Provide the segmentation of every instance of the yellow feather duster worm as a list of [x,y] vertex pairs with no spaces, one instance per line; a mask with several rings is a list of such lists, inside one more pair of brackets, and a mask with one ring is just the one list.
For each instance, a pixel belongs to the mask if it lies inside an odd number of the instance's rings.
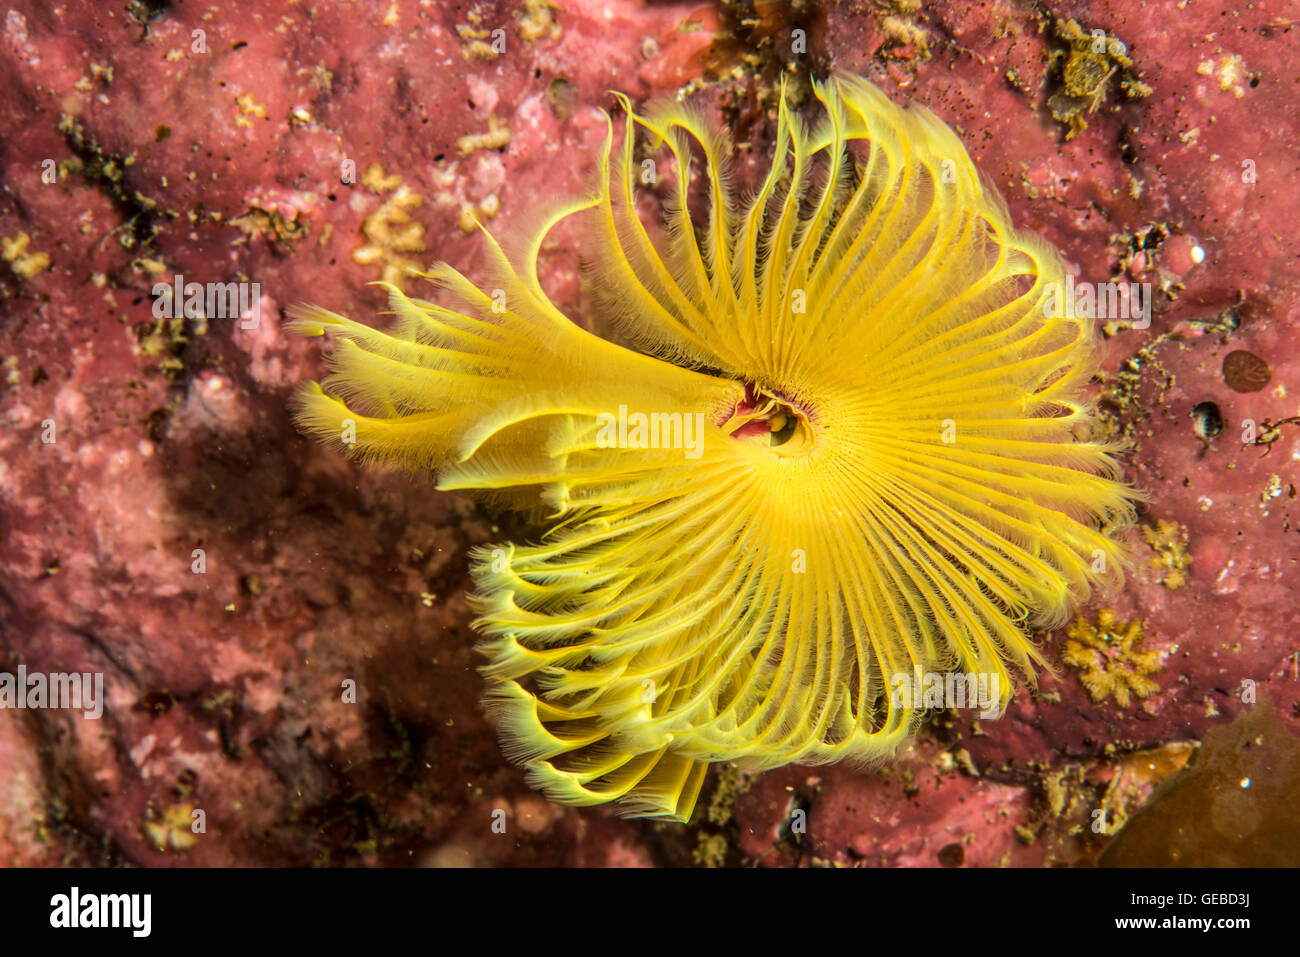
[[[473,567],[489,707],[497,716],[506,751],[550,798],[574,805],[616,802],[622,813],[687,820],[710,762],[733,761],[751,769],[887,756],[917,725],[922,704],[893,693],[892,677],[924,672],[996,675],[1004,705],[1016,670],[1031,680],[1038,656],[1028,630],[1060,624],[1095,584],[1117,584],[1124,555],[1109,533],[1131,520],[1131,499],[1107,445],[1093,439],[1093,412],[1084,390],[1098,360],[1091,323],[1055,309],[1064,275],[1056,253],[1042,240],[1014,231],[1002,200],[982,182],[956,135],[925,109],[901,110],[867,82],[846,76],[815,88],[821,115],[808,125],[782,101],[771,170],[749,200],[730,185],[728,137],[687,106],[671,103],[628,115],[622,137],[607,136],[594,193],[556,209],[513,257],[487,236],[496,273],[482,290],[445,264],[430,269],[447,305],[390,293],[397,325],[387,334],[311,306],[295,310],[298,331],[336,336],[330,377],[300,394],[300,423],[350,453],[436,474],[437,488],[503,493],[550,506],[554,523],[538,544],[479,549]],[[543,238],[564,218],[575,217],[590,250],[602,314],[620,321],[644,353],[613,344],[575,325],[545,296],[535,267]],[[638,192],[659,177],[669,192],[662,223],[648,227],[636,213]]]

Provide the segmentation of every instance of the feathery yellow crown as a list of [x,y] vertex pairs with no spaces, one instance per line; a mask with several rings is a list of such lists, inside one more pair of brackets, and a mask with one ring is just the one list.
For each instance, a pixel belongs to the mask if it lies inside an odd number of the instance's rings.
[[[954,671],[995,676],[1005,705],[1013,666],[1031,679],[1038,656],[1026,629],[1059,624],[1096,584],[1118,582],[1123,553],[1107,533],[1131,519],[1131,502],[1108,446],[1092,439],[1092,411],[1083,390],[1098,360],[1091,324],[1045,307],[1064,272],[1052,248],[1013,229],[1001,199],[983,184],[956,135],[925,109],[901,110],[864,80],[843,76],[815,89],[825,114],[809,127],[781,100],[773,165],[753,199],[742,201],[729,183],[730,144],[722,130],[679,103],[628,113],[620,145],[607,136],[595,193],[555,210],[512,258],[488,235],[494,273],[484,291],[443,263],[427,274],[455,304],[447,307],[390,290],[396,327],[388,334],[312,306],[295,310],[298,331],[336,334],[330,377],[300,394],[301,424],[350,453],[435,473],[438,488],[500,493],[550,505],[554,524],[538,545],[479,549],[473,567],[488,693],[508,753],[552,799],[576,805],[616,801],[623,813],[687,820],[710,762],[732,760],[754,769],[885,756],[916,726],[922,708],[891,693],[891,675]],[[574,324],[544,295],[535,264],[545,235],[573,216],[590,242],[602,312],[624,324],[645,354],[610,343]],[[659,178],[671,185],[661,230],[648,228],[636,214],[637,189]],[[667,155],[638,160],[638,128]]]

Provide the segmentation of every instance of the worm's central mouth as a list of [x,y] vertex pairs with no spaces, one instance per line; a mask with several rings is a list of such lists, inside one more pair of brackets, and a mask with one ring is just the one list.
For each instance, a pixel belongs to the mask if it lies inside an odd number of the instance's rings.
[[807,453],[813,446],[815,433],[811,414],[803,406],[773,391],[747,383],[745,398],[737,404],[729,417],[721,426],[734,440],[766,441],[774,453],[784,456],[795,456]]

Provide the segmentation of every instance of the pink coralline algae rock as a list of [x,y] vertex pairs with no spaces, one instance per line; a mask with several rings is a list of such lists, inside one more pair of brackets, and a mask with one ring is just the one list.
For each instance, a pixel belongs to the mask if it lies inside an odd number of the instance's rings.
[[[381,864],[464,865],[849,864],[951,866],[1091,862],[1132,812],[1181,767],[1196,740],[1267,697],[1294,732],[1300,710],[1299,573],[1300,352],[1294,145],[1300,138],[1296,28],[1285,4],[1072,2],[1039,12],[1014,3],[673,4],[613,0],[301,3],[259,0],[233,5],[17,1],[5,8],[0,39],[0,297],[0,489],[0,671],[103,673],[103,716],[54,708],[0,711],[0,864]],[[284,335],[281,309],[305,298],[360,317],[383,309],[383,292],[364,283],[442,258],[476,279],[486,262],[475,220],[507,240],[528,228],[548,202],[586,189],[615,88],[640,101],[693,89],[736,133],[743,175],[764,165],[777,78],[859,72],[899,99],[923,102],[953,126],[1023,226],[1057,244],[1080,283],[1151,283],[1151,323],[1099,320],[1108,335],[1101,409],[1132,445],[1125,468],[1147,497],[1127,588],[1084,607],[1076,631],[1041,636],[1053,667],[997,721],[939,712],[897,762],[883,769],[787,768],[757,777],[717,768],[692,827],[662,826],[546,804],[502,756],[483,712],[465,592],[468,548],[530,530],[407,477],[355,468],[296,434],[285,405],[294,384],[319,374],[317,346]],[[544,247],[539,267],[549,290],[577,321],[590,322],[579,267],[560,235]],[[245,302],[160,317],[156,284],[245,284]],[[1224,380],[1224,357],[1242,349],[1267,365],[1267,383],[1245,392]],[[1126,701],[1098,685],[1110,668],[1153,683]],[[1115,632],[1137,621],[1141,637],[1122,648]]]

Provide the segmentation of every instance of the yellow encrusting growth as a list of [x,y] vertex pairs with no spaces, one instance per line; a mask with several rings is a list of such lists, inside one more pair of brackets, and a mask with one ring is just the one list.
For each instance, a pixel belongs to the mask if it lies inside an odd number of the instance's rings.
[[[396,325],[388,334],[312,306],[295,311],[299,331],[335,334],[331,376],[300,395],[302,425],[357,456],[434,472],[439,488],[484,491],[551,508],[553,525],[540,543],[479,550],[473,569],[489,697],[507,752],[552,799],[575,805],[615,801],[626,814],[688,819],[709,762],[732,761],[747,769],[887,756],[917,724],[921,712],[892,698],[891,675],[955,670],[996,675],[1005,706],[1017,671],[1031,680],[1038,654],[1028,629],[1060,625],[1096,584],[1117,584],[1125,555],[1108,533],[1132,520],[1131,500],[1108,446],[1090,440],[1092,410],[1083,390],[1098,361],[1091,324],[1044,309],[1063,268],[1048,244],[1013,230],[1003,203],[981,180],[955,134],[924,109],[901,110],[865,81],[845,77],[816,88],[825,114],[809,126],[782,103],[771,170],[749,201],[732,188],[727,135],[681,103],[628,114],[620,143],[609,132],[594,194],[557,208],[512,256],[486,236],[494,272],[481,290],[445,264],[427,274],[445,292],[445,306],[390,290]],[[543,294],[536,262],[545,235],[572,216],[590,241],[600,307],[625,325],[647,354],[616,346],[574,325]],[[640,414],[701,426],[697,444],[668,426],[656,447],[608,424]],[[635,212],[639,188],[667,190],[663,227],[647,227]],[[649,165],[636,150],[639,132],[667,151]]]
[[1065,663],[1079,672],[1079,680],[1096,704],[1112,697],[1120,708],[1127,708],[1134,698],[1145,699],[1160,689],[1153,676],[1161,670],[1162,652],[1143,648],[1145,631],[1141,622],[1135,619],[1120,625],[1114,610],[1102,609],[1094,626],[1080,617],[1069,625],[1062,657]]

